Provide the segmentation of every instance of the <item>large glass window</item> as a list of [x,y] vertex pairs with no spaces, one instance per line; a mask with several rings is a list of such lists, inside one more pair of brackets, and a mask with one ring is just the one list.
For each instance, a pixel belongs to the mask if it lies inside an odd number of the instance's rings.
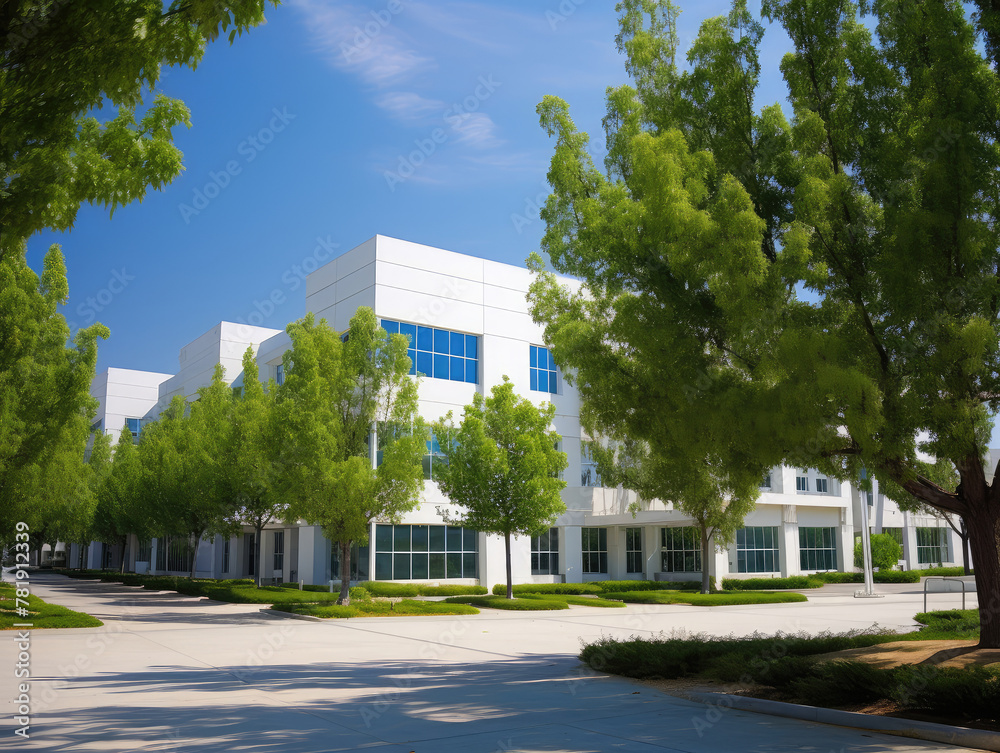
[[581,528],[582,539],[583,573],[608,573],[607,540],[607,528]]
[[179,537],[167,537],[166,553],[167,557],[166,568],[169,571],[188,571],[190,568],[190,555],[191,547],[186,539]]
[[381,326],[390,334],[398,333],[407,336],[410,344],[408,354],[411,360],[411,375],[419,373],[429,377],[478,384],[478,336],[390,320],[381,320]]
[[141,418],[126,418],[125,423],[133,437],[133,439],[138,439],[141,428]]
[[807,471],[801,468],[796,475],[796,492],[809,492],[809,481]]
[[701,572],[702,564],[699,529],[695,527],[666,527],[661,529],[661,570],[665,572]]
[[536,575],[559,574],[559,528],[551,528],[546,532],[540,535],[531,537],[531,572]]
[[832,527],[799,527],[800,568],[804,571],[833,571],[837,569],[836,530]]
[[425,480],[434,480],[436,471],[448,462],[442,452],[439,440],[435,433],[431,431],[431,439],[427,441],[426,446],[427,450],[422,459],[423,471],[423,476]]
[[642,573],[644,570],[644,563],[642,543],[642,527],[631,527],[625,529],[626,569],[626,573]]
[[224,573],[228,573],[230,569],[230,538],[226,537],[223,541],[221,571]]
[[540,346],[530,345],[530,389],[554,394],[558,393],[559,380],[557,368],[548,349]]
[[276,367],[275,381],[279,386],[284,384],[285,375],[284,374],[284,368],[283,363],[279,363]]
[[[369,579],[369,545],[360,546],[356,542],[351,546],[350,580],[361,581]],[[338,581],[341,577],[340,560],[340,546],[339,542],[333,542],[331,549],[331,578]]]
[[940,527],[916,527],[917,549],[917,561],[921,564],[940,564],[948,561],[947,529]]
[[743,573],[776,572],[780,570],[780,560],[778,546],[779,537],[778,530],[774,527],[747,527],[738,530],[736,535],[737,555],[737,572]]
[[478,578],[478,537],[475,530],[458,526],[432,525],[386,525],[380,524],[376,526],[375,545],[375,580],[417,580],[459,578]]

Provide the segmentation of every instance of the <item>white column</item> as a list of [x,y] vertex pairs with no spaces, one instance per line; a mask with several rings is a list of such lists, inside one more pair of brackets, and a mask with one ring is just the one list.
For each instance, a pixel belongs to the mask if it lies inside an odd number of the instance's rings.
[[643,530],[643,541],[645,560],[645,578],[648,580],[655,580],[657,576],[656,574],[662,571],[661,542],[661,537],[660,526],[646,526]]
[[918,563],[916,528],[914,524],[913,516],[908,512],[903,512],[903,518],[904,522],[903,527],[903,543],[904,557],[906,564],[908,570],[918,569],[922,566]]
[[797,510],[795,505],[783,505],[783,516],[779,539],[780,572],[782,577],[800,574],[800,564],[798,554],[799,549],[798,534]]
[[299,577],[309,584],[326,585],[330,579],[329,566],[329,549],[325,538],[319,526],[305,526],[299,529]]
[[562,532],[564,536],[563,550],[565,555],[562,559],[566,583],[579,583],[583,581],[582,564],[583,560],[582,553],[581,526],[565,526]]

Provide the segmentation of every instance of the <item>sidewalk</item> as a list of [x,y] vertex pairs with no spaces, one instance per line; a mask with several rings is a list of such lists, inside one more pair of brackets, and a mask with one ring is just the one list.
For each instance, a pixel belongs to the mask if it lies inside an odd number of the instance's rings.
[[[259,605],[233,605],[36,573],[31,590],[44,599],[96,615],[107,623],[100,629],[31,632],[31,740],[13,738],[11,713],[4,715],[4,750],[143,751],[244,750],[258,752],[368,750],[437,753],[477,751],[808,751],[961,751],[954,747],[698,704],[588,670],[575,657],[581,643],[605,635],[647,635],[676,630],[714,634],[862,628],[872,625],[910,627],[923,595],[915,585],[877,600],[860,600],[831,591],[804,604],[716,608],[635,605],[619,610],[582,607],[556,613],[485,612],[471,617],[373,618],[311,623],[259,613]],[[12,668],[17,660],[14,641],[1,642],[0,688],[7,699],[16,697]]]

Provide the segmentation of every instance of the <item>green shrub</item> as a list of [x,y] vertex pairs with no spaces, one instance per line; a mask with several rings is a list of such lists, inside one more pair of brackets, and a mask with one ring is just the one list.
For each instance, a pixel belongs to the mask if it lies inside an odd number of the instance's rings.
[[[917,572],[921,577],[934,576],[959,577],[965,575],[964,569],[961,565],[954,567],[936,567],[914,570],[911,572]],[[974,571],[969,574],[974,573]]]
[[467,604],[478,607],[490,608],[519,611],[536,611],[569,609],[569,605],[564,601],[537,599],[524,599],[518,598],[508,599],[504,596],[490,595],[488,596],[461,596],[451,597],[445,600],[447,603],[458,604]]
[[[244,586],[256,586],[256,581],[252,578],[237,578],[233,579],[226,579],[215,581],[219,585]],[[281,584],[285,587],[292,588],[297,588],[299,584],[291,583],[286,584]]]
[[404,584],[381,581],[367,581],[359,584],[359,586],[365,588],[372,596],[383,597],[410,597],[420,595],[419,586],[411,584]]
[[720,592],[711,594],[671,591],[638,591],[636,592],[609,593],[601,594],[603,598],[631,603],[688,604],[694,606],[724,606],[754,604],[799,602],[808,600],[804,595],[796,593],[736,592]]
[[[891,534],[874,534],[870,536],[871,548],[872,566],[881,570],[891,570],[897,565],[903,554],[902,546]],[[855,545],[854,552],[854,565],[859,568],[863,567],[863,554],[862,543],[860,539]]]
[[764,661],[752,662],[748,665],[746,670],[753,681],[763,685],[766,685],[781,689],[785,689],[795,681],[812,675],[815,659],[810,656],[785,656],[780,658]]
[[744,591],[778,590],[793,589],[807,589],[818,588],[824,585],[823,581],[807,576],[791,576],[779,578],[749,578],[745,579],[727,578],[723,579],[722,585],[724,592],[733,590]]
[[851,572],[824,572],[808,576],[826,583],[854,583],[863,582],[864,578],[863,573]]
[[977,639],[980,634],[980,619],[979,610],[949,610],[919,613],[913,618],[924,625],[918,632],[906,634],[902,637],[917,640],[970,640]]
[[469,594],[474,595],[483,595],[488,593],[488,589],[484,586],[474,585],[457,585],[449,584],[440,586],[419,586],[419,595],[426,596],[448,596]]
[[938,714],[990,721],[1000,720],[1000,669],[975,665],[964,667],[938,667],[923,665],[903,665],[896,673],[896,683],[891,697],[902,705],[916,709],[926,709]]
[[436,602],[405,600],[393,603],[386,601],[357,601],[348,606],[319,604],[284,604],[271,606],[273,610],[326,618],[380,617],[434,615],[455,615],[478,614],[480,610],[467,605]]
[[349,588],[349,597],[352,602],[357,601],[372,601],[372,594],[365,588],[360,586]]
[[[600,594],[603,590],[598,583],[581,583],[577,584],[559,583],[548,583],[544,584],[513,584],[513,591],[514,595],[527,593],[540,594],[566,594],[570,595],[593,594]],[[506,584],[495,584],[492,590],[493,595],[506,596]]]
[[[918,583],[920,580],[920,575],[918,571],[883,570],[873,574],[873,579],[875,583]],[[863,574],[861,579],[863,582]]]
[[601,608],[624,608],[625,604],[619,601],[610,601],[597,596],[579,595],[553,594],[522,594],[516,598],[521,599],[552,601],[558,601],[573,605]]
[[[701,581],[660,581],[638,580],[627,580],[625,581],[601,581],[595,582],[603,592],[629,592],[651,590],[690,590],[701,591]],[[715,591],[715,577],[710,575],[710,590]]]
[[897,672],[893,669],[881,669],[867,662],[857,661],[838,660],[815,664],[812,669],[811,673],[792,681],[789,685],[789,690],[799,699],[811,705],[840,705],[858,703],[867,703],[892,697],[896,684]]

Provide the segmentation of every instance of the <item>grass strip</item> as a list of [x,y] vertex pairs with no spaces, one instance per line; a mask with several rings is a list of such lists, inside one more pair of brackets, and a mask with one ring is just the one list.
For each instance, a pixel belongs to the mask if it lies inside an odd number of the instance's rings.
[[326,618],[379,617],[440,615],[457,615],[478,614],[479,610],[469,605],[410,600],[403,600],[398,602],[353,600],[349,606],[318,604],[276,604],[271,607],[272,610]]
[[521,599],[548,601],[559,601],[572,605],[602,608],[624,608],[625,604],[619,601],[611,601],[595,596],[590,596],[551,594],[521,594],[516,598]]
[[60,606],[48,603],[34,595],[28,595],[28,605],[29,615],[19,616],[16,611],[16,593],[13,584],[0,583],[0,629],[14,629],[14,623],[32,623],[32,629],[43,628],[80,628],[101,627],[104,623],[95,617]]
[[540,611],[569,609],[567,601],[552,599],[540,599],[520,598],[508,599],[504,596],[489,595],[487,596],[457,596],[446,599],[446,603],[461,604],[469,604],[476,607],[518,611]]

